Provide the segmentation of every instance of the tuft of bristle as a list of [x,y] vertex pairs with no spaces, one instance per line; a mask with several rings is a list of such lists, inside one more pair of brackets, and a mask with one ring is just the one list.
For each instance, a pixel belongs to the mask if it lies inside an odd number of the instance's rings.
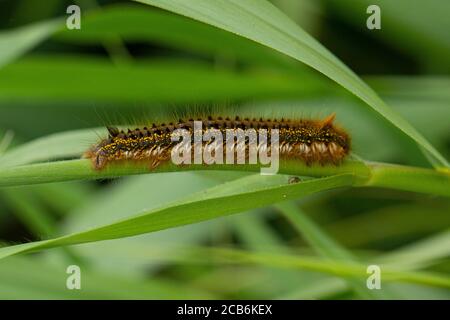
[[[179,119],[179,121],[154,123],[150,126],[124,131],[112,126],[107,127],[109,137],[100,141],[85,153],[83,157],[91,159],[95,169],[102,170],[108,163],[123,161],[146,161],[152,169],[163,163],[170,160],[171,150],[179,143],[171,141],[172,132],[177,129],[182,128],[193,132],[193,126],[194,118],[202,122],[205,130],[214,128],[222,131],[254,128],[256,130],[279,129],[279,158],[292,159],[302,161],[308,165],[315,164],[325,165],[330,164],[339,165],[350,152],[350,137],[345,131],[334,124],[335,116],[334,113],[322,120],[302,119],[276,119],[252,118],[237,116],[217,116],[207,115],[199,117],[188,117],[188,120]],[[203,143],[203,148],[211,148],[211,141]],[[223,147],[225,151],[225,139]],[[245,145],[247,151],[249,145]]]
[[332,113],[323,120],[321,122],[321,128],[330,127],[332,126],[335,119],[336,115],[335,113]]

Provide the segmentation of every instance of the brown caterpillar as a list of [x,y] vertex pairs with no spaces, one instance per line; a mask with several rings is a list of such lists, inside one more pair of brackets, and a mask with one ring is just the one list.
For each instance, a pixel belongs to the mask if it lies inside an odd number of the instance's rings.
[[[185,129],[192,133],[194,121],[202,121],[204,130],[211,129],[217,129],[224,134],[227,129],[238,130],[254,129],[258,132],[264,130],[279,129],[279,157],[295,159],[302,161],[308,165],[315,164],[323,165],[328,164],[338,165],[350,153],[350,137],[345,131],[333,124],[335,113],[322,120],[288,119],[274,119],[230,117],[212,116],[193,118],[186,120],[181,119],[176,122],[154,124],[149,127],[138,128],[126,131],[120,130],[116,127],[107,127],[109,136],[90,148],[83,157],[91,159],[94,168],[101,171],[108,163],[123,161],[146,161],[152,169],[163,163],[170,160],[172,150],[178,143],[171,140],[172,133],[176,129]],[[207,146],[214,141],[203,142],[203,148]]]

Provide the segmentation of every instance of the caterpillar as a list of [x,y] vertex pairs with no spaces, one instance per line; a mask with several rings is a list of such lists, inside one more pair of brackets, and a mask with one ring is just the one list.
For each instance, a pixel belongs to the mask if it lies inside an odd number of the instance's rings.
[[[134,129],[122,130],[116,127],[108,126],[109,135],[94,145],[85,152],[83,157],[91,160],[94,169],[101,170],[111,163],[123,161],[146,161],[152,169],[157,167],[161,164],[170,160],[172,150],[177,146],[178,142],[172,141],[172,133],[177,129],[183,129],[192,134],[194,130],[194,121],[201,121],[203,130],[214,129],[224,134],[228,130],[236,131],[240,129],[244,130],[253,129],[258,133],[264,130],[269,133],[271,129],[278,129],[279,137],[279,157],[294,159],[302,161],[308,165],[316,164],[323,165],[332,164],[338,166],[350,151],[350,138],[346,131],[334,124],[335,113],[321,120],[307,119],[272,119],[239,117],[206,116],[179,120],[167,123],[155,123],[150,126],[139,127]],[[203,148],[207,148],[213,141],[203,141]],[[248,151],[248,138],[243,147]]]

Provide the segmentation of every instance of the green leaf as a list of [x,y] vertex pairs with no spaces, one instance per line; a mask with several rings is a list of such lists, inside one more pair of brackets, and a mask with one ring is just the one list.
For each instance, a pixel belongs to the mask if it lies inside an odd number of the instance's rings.
[[390,188],[391,187],[409,191],[429,193],[437,195],[450,196],[450,170],[444,170],[440,171],[402,166],[379,164],[374,164],[372,167],[372,174],[370,179],[367,183],[367,186],[373,186]]
[[53,20],[45,21],[11,30],[0,32],[0,68],[16,59],[28,51],[47,38],[59,28],[61,27],[61,20]]
[[[242,175],[230,174],[226,172],[214,172],[214,178],[221,178],[219,182],[211,178],[211,174],[201,174],[197,172],[177,172],[146,175],[141,175],[117,181],[100,191],[94,194],[94,200],[67,212],[67,218],[60,230],[60,234],[66,234],[84,230],[97,226],[112,223],[118,220],[133,217],[135,213],[157,208],[188,196],[193,193],[201,191],[228,180],[232,180]],[[94,265],[102,270],[110,270],[115,272],[136,273],[148,275],[153,272],[157,272],[163,263],[167,263],[167,259],[184,251],[183,246],[194,244],[206,239],[217,231],[221,227],[223,220],[217,219],[147,234],[137,237],[120,239],[113,247],[107,242],[97,242],[81,248],[72,248],[81,256],[89,261],[89,265]]]
[[285,54],[306,64],[321,72],[338,83],[364,101],[378,113],[425,149],[432,155],[444,166],[449,166],[445,158],[413,127],[399,115],[388,107],[370,87],[325,48],[275,7],[265,0],[218,0],[214,1],[204,0],[138,0],[136,1],[159,7],[181,14],[239,35],[267,46]]
[[[180,171],[197,170],[203,171],[206,170],[221,170],[233,172],[239,171],[244,172],[260,172],[260,165],[241,165],[237,168],[233,166],[219,164],[206,166],[202,165],[194,165],[178,166],[170,162],[162,165],[150,171],[147,164],[137,165],[132,163],[126,164],[113,164],[101,171],[93,169],[90,161],[86,159],[78,159],[80,160],[57,161],[20,166],[3,168],[0,171],[0,187],[67,181],[76,180],[114,178],[127,175]],[[336,174],[351,174],[354,178],[355,185],[359,180],[367,180],[369,172],[369,170],[363,162],[351,160],[346,161],[339,166],[309,166],[298,161],[285,160],[281,162],[279,173],[284,174],[300,175],[314,177],[321,177]],[[446,195],[449,191],[440,189],[447,186],[440,182],[448,182],[441,179],[436,189]],[[395,179],[389,183],[389,187],[395,187]],[[433,172],[425,171],[434,178]],[[407,190],[415,187],[415,185],[411,185]],[[427,189],[420,188],[420,190],[427,191]],[[435,175],[440,178],[440,175],[436,173]]]
[[112,223],[80,232],[48,240],[2,248],[0,250],[0,259],[16,254],[62,246],[133,236],[188,224],[194,223],[264,206],[285,200],[292,199],[322,191],[350,185],[354,178],[350,175],[340,175],[307,181],[296,184],[288,184],[288,176],[263,176],[258,174],[228,182],[194,194],[184,199],[159,208],[150,210],[141,214]]
[[0,99],[9,102],[2,104],[4,108],[10,107],[10,102],[31,99],[35,101],[60,101],[65,103],[68,99],[72,101],[105,101],[114,103],[145,102],[164,102],[171,103],[204,101],[202,102],[262,98],[301,97],[309,94],[322,92],[328,87],[313,75],[307,74],[294,75],[260,70],[238,72],[215,68],[211,65],[198,62],[178,60],[153,60],[118,66],[105,59],[57,55],[59,56],[43,56],[23,59],[0,70]]
[[100,134],[105,134],[106,130],[103,128],[95,128],[93,129],[69,131],[62,133],[58,133],[37,139],[17,147],[0,156],[0,168],[5,167],[22,165],[29,163],[46,161],[63,158],[79,157],[84,152],[87,150],[88,146],[95,142]]
[[[288,176],[268,176],[254,175],[216,186],[191,196],[181,201],[177,201],[168,206],[151,210],[140,215],[124,219],[120,221],[81,232],[48,240],[2,248],[0,250],[0,259],[16,254],[62,246],[117,238],[126,236],[130,236],[196,222],[249,209],[250,207],[263,206],[286,199],[290,199],[328,189],[348,185],[352,178],[347,175],[343,175],[307,181],[299,184],[288,184]],[[285,255],[276,255],[241,253],[237,251],[220,250],[212,249],[211,253],[227,259],[231,258],[235,261],[240,262],[259,263],[271,266],[286,268],[299,268],[345,276],[355,276],[366,277],[364,265],[343,263],[335,261],[321,261],[316,259],[297,257]],[[403,281],[417,283],[423,283],[434,286],[450,286],[448,280],[435,274],[393,271],[384,269],[385,279],[389,281]],[[246,193],[236,194],[236,189],[247,189]]]

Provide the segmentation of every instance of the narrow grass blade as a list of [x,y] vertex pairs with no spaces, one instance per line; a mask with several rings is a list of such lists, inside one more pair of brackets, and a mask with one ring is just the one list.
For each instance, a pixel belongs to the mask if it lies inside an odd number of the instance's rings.
[[56,30],[62,26],[62,20],[52,20],[40,22],[34,24],[11,30],[0,32],[0,68],[16,59],[53,34]]
[[156,209],[110,224],[58,238],[4,248],[0,249],[0,259],[15,254],[74,244],[91,242],[132,236],[198,222],[255,208],[263,207],[278,202],[296,198],[321,191],[350,185],[353,180],[352,175],[340,175],[307,181],[300,184],[288,184],[288,176],[269,176],[253,175],[225,183],[193,195],[182,201],[177,201],[169,205]]

